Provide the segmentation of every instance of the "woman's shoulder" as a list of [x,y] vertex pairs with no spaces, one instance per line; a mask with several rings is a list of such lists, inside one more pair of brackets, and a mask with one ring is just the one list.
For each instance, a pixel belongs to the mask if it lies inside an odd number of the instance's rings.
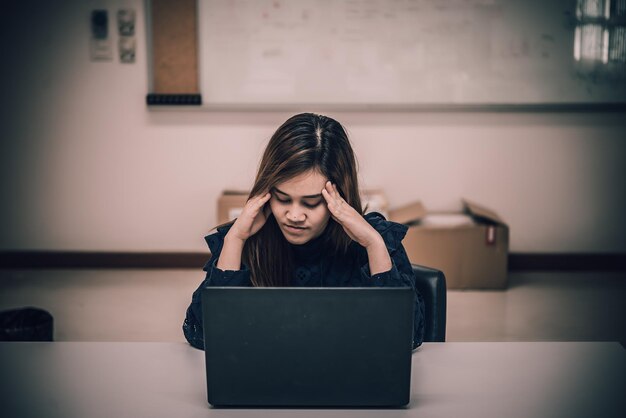
[[233,222],[228,222],[230,223],[220,225],[215,228],[207,235],[204,238],[212,254],[216,254],[220,253],[224,242],[224,238],[232,226]]
[[394,251],[399,247],[407,232],[408,227],[404,225],[395,222],[389,221],[381,214],[377,212],[371,212],[363,216],[364,218],[382,237],[387,247],[390,251]]

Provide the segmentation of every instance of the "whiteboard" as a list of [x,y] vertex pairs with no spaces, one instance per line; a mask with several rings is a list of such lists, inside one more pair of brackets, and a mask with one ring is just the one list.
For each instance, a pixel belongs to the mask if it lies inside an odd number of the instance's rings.
[[626,103],[626,73],[624,64],[584,67],[574,59],[575,15],[576,0],[205,0],[199,0],[198,7],[201,93],[205,104],[211,106],[328,105],[348,108],[352,106],[488,105]]

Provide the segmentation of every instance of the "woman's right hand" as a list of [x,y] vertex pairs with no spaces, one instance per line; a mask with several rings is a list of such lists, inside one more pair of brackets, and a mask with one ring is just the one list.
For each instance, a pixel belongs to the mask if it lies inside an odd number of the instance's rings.
[[227,234],[244,242],[259,231],[266,222],[272,209],[265,205],[271,199],[271,193],[269,193],[253,197],[247,201],[241,213],[232,226]]

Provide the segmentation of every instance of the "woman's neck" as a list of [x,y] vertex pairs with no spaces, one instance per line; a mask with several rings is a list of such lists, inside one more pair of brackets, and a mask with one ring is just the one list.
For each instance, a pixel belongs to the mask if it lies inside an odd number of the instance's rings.
[[315,259],[319,257],[323,251],[325,244],[327,231],[327,227],[318,237],[314,238],[307,242],[303,244],[297,245],[289,243],[289,245],[291,248],[296,259],[302,261]]

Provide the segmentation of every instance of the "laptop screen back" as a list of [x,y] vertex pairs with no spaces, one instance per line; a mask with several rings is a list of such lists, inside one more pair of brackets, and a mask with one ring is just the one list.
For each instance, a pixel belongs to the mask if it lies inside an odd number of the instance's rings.
[[414,299],[414,292],[409,288],[269,288],[210,287],[203,290],[202,295],[208,402],[215,406],[400,406],[409,403]]

